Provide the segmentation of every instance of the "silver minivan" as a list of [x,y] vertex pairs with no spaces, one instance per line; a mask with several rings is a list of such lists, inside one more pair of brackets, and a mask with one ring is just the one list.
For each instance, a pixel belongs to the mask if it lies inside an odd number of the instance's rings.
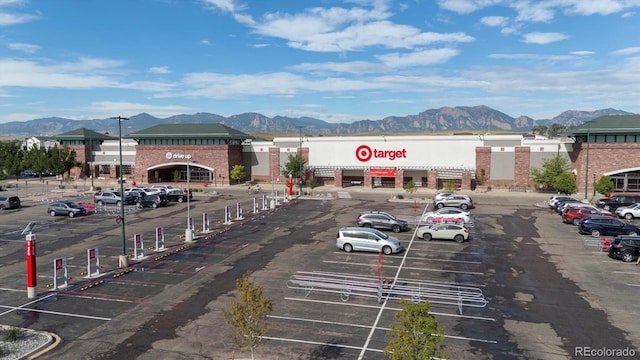
[[359,251],[381,252],[387,255],[400,252],[404,249],[397,238],[392,237],[382,232],[372,228],[350,227],[346,227],[339,229],[336,240],[336,246],[340,249],[346,252]]

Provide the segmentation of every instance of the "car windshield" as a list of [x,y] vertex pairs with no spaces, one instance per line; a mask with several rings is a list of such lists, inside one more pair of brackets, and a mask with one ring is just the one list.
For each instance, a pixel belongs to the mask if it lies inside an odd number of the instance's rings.
[[377,230],[372,229],[372,232],[373,230],[375,234],[381,238],[386,240],[389,236],[382,232]]

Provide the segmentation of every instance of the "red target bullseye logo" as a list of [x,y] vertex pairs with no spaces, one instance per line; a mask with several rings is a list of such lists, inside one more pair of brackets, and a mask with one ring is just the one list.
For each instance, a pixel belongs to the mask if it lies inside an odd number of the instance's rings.
[[359,161],[363,162],[367,162],[368,161],[372,158],[373,154],[373,153],[370,147],[366,145],[360,145],[356,150],[356,157]]

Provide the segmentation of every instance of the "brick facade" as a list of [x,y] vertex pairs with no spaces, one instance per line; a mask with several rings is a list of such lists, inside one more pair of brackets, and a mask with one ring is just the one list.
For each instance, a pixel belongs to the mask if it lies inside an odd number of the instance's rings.
[[490,184],[491,174],[491,147],[485,146],[481,147],[476,147],[475,151],[476,153],[476,178],[480,182],[482,179],[482,169],[484,169],[484,179],[485,185]]
[[[135,172],[134,179],[143,183],[173,182],[172,170],[184,167],[187,161],[185,156],[190,156],[190,166],[196,167],[206,167],[214,169],[215,183],[221,185],[228,185],[233,182],[230,178],[230,172],[234,165],[242,165],[242,145],[136,145],[136,153]],[[178,158],[168,156],[177,154]],[[175,167],[171,163],[176,163]],[[157,168],[147,170],[152,167]]]
[[573,153],[571,154],[572,170],[575,170],[578,193],[585,192],[585,176],[588,176],[588,192],[592,193],[593,189],[594,173],[596,182],[606,173],[619,171],[625,169],[636,169],[640,168],[640,143],[592,143],[588,145],[589,161],[588,175],[586,174],[587,152],[587,143],[576,143],[573,148]]
[[514,164],[514,185],[529,185],[530,160],[530,154],[531,152],[529,147],[519,146],[518,145],[515,149]]

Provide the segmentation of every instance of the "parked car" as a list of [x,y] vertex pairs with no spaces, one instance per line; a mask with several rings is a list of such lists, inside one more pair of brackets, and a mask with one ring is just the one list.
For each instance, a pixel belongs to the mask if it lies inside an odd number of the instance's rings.
[[187,200],[186,193],[187,192],[180,189],[172,189],[167,192],[166,195],[168,199],[168,201],[179,202],[183,202]]
[[589,217],[596,215],[611,217],[616,218],[616,215],[600,209],[593,207],[570,207],[564,212],[562,216],[563,222],[569,224],[578,225],[580,221],[584,218]]
[[435,195],[433,199],[435,201],[440,200],[447,197],[455,195],[453,192],[440,192]]
[[615,210],[615,214],[620,217],[622,217],[628,220],[630,220],[634,218],[640,217],[640,203],[637,203],[632,205],[619,207]]
[[548,205],[550,209],[555,209],[556,202],[560,201],[573,200],[579,200],[575,198],[567,195],[559,195],[559,194],[551,197],[548,201]]
[[158,188],[157,188],[148,187],[143,189],[145,193],[145,194],[149,195],[154,194],[159,194],[163,192],[162,189]]
[[20,208],[21,204],[21,202],[18,196],[8,196],[2,195],[4,196],[0,196],[0,210],[12,209],[16,209]]
[[359,215],[356,221],[358,226],[365,227],[391,230],[396,233],[403,231],[407,231],[409,228],[407,220],[400,219],[395,216],[385,212],[377,211],[362,211]]
[[449,223],[459,223],[457,224],[471,223],[472,221],[471,217],[469,212],[458,208],[445,207],[434,211],[425,213],[422,217],[421,220],[422,223],[430,224]]
[[[99,205],[112,204],[119,206],[121,205],[121,197],[119,192],[111,191],[99,191],[94,194],[94,202]],[[131,194],[125,195],[124,199],[124,203],[128,205],[135,204],[137,199],[132,195]]]
[[430,226],[425,226],[418,228],[417,233],[417,237],[429,241],[433,239],[449,240],[453,240],[459,243],[461,243],[468,240],[469,234],[469,230],[465,227],[461,225],[457,224],[437,224]]
[[336,246],[340,249],[346,252],[359,251],[381,252],[387,255],[405,250],[398,239],[390,236],[375,229],[355,227],[345,227],[340,229],[339,230],[336,239]]
[[55,201],[57,202],[50,203],[46,211],[52,216],[62,215],[70,217],[73,217],[87,214],[87,210],[83,207],[71,201]]
[[640,237],[636,236],[616,236],[612,241],[610,245],[608,255],[613,258],[620,259],[626,262],[636,261],[640,255]]
[[159,184],[155,184],[150,186],[150,188],[154,189],[158,189],[161,191],[166,193],[170,191],[171,190],[177,189],[178,188],[174,188],[172,185]]
[[640,195],[615,195],[608,198],[601,199],[596,202],[596,206],[597,206],[606,210],[615,210],[620,207],[632,205],[636,203],[640,203]]
[[580,234],[589,234],[595,237],[606,236],[631,235],[636,235],[640,233],[640,228],[634,225],[626,223],[625,222],[615,218],[604,216],[593,216],[582,219],[579,223],[578,228]]
[[168,199],[166,194],[150,194],[152,195],[147,195],[142,198],[138,200],[137,205],[140,207],[148,207],[155,208],[168,205]]
[[439,199],[434,199],[433,203],[434,207],[439,209],[445,207],[458,207],[464,210],[470,209],[474,208],[474,204],[472,198],[467,195],[449,195],[451,196],[446,196]]
[[554,207],[557,214],[562,215],[562,210],[567,206],[581,206],[581,204],[587,204],[577,199],[565,199],[567,200],[556,201]]

